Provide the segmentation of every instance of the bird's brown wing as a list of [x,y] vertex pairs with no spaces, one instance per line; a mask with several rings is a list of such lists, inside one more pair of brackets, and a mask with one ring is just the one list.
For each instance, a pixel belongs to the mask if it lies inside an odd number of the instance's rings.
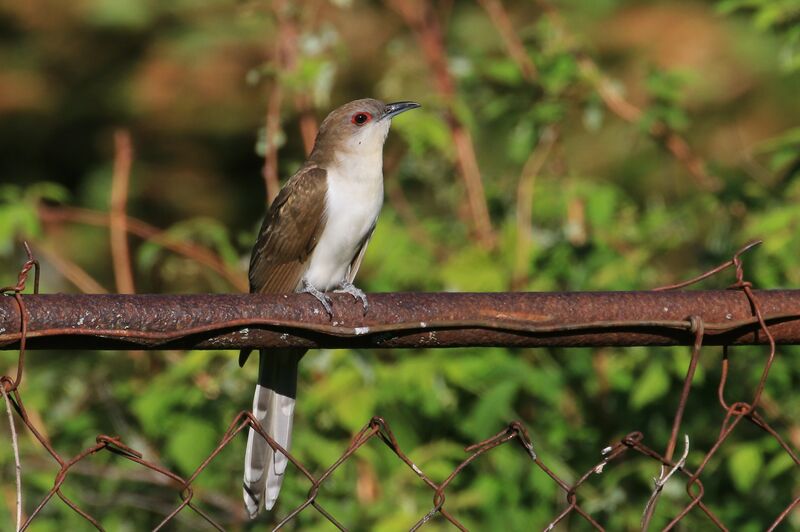
[[316,167],[304,167],[291,177],[275,199],[263,223],[251,257],[249,274],[250,291],[256,293],[289,293],[295,290],[307,268],[307,262],[323,231],[326,221],[325,207],[327,186],[326,170]]

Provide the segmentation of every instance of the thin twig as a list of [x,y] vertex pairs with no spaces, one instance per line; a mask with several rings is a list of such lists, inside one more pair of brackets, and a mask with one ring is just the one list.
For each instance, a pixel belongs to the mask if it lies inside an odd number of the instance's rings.
[[[650,127],[649,133],[652,137],[663,145],[673,156],[695,179],[698,185],[710,190],[715,190],[719,188],[720,184],[718,179],[708,174],[705,163],[700,157],[696,155],[686,140],[662,122],[654,122]],[[603,74],[595,62],[587,56],[578,57],[579,69],[584,76],[593,86],[608,109],[621,118],[629,123],[638,124],[644,115],[643,111],[633,104],[624,99],[610,79]]]
[[501,0],[478,0],[481,5],[487,13],[503,42],[509,54],[520,70],[524,79],[530,83],[535,82],[539,75],[538,70],[526,51],[524,45],[514,29],[511,18],[505,9]]
[[126,212],[130,174],[132,162],[132,146],[130,134],[127,130],[122,129],[116,131],[114,135],[114,165],[112,177],[109,219],[110,245],[116,285],[118,293],[135,293],[135,288],[131,263],[126,224],[127,220]]
[[[291,3],[284,0],[276,0],[273,4],[273,9],[279,30],[277,46],[278,62],[281,72],[293,72],[297,69],[299,53],[298,48],[298,37],[299,31],[296,19],[291,12],[292,8]],[[313,147],[318,128],[311,99],[304,91],[295,89],[293,96],[295,106],[300,116],[299,126],[306,154],[310,154]]]
[[59,271],[63,277],[84,293],[104,294],[109,292],[87,272],[77,264],[62,255],[54,249],[40,243],[35,246],[38,253],[44,256],[49,263]]
[[299,122],[301,134],[304,144],[306,155],[310,154],[313,148],[318,129],[318,125],[313,111],[313,107],[311,103],[311,99],[305,94],[299,94],[295,96],[295,105],[300,114],[300,122]]
[[548,127],[543,131],[538,144],[523,166],[518,183],[517,192],[517,240],[514,270],[511,282],[514,290],[522,288],[527,278],[528,264],[531,254],[531,249],[533,241],[532,228],[532,211],[536,177],[541,171],[558,137],[557,131],[552,127]]
[[[704,160],[696,154],[685,139],[662,122],[654,122],[650,127],[649,132],[652,138],[661,144],[688,172],[702,188],[709,190],[718,190],[721,186],[720,180],[708,173]],[[582,53],[575,53],[580,73],[596,91],[608,109],[613,113],[627,122],[634,124],[639,124],[644,114],[641,109],[624,98],[609,77],[605,75],[593,59]],[[566,25],[556,7],[548,0],[537,0],[537,3],[552,23],[560,29],[563,33],[567,33]]]
[[[552,128],[548,128],[541,136],[539,145],[531,154],[523,167],[518,184],[517,195],[517,250],[512,281],[512,289],[520,288],[525,276],[526,263],[530,254],[530,246],[532,242],[531,224],[532,216],[532,207],[535,179],[544,164],[557,137],[557,132]],[[522,41],[514,28],[512,21],[501,0],[478,0],[487,13],[502,40],[507,51],[528,83],[536,83],[539,75],[538,70],[528,54]]]
[[22,523],[22,510],[23,506],[22,501],[21,470],[22,471],[19,453],[19,449],[17,435],[12,412],[11,402],[5,388],[5,383],[0,383],[0,393],[3,397],[9,422],[15,466],[16,490],[16,526],[15,530],[19,531]]
[[493,247],[496,239],[492,228],[481,175],[470,132],[466,126],[459,118],[455,110],[456,93],[455,86],[447,65],[447,58],[442,29],[438,20],[428,3],[410,2],[403,0],[387,0],[388,4],[397,12],[414,33],[434,78],[434,82],[441,99],[447,105],[445,113],[455,151],[457,165],[466,189],[471,221],[474,230],[480,243],[487,248]]
[[271,204],[274,199],[277,195],[280,188],[280,184],[278,176],[278,150],[277,139],[280,129],[280,110],[282,99],[282,88],[280,83],[277,79],[273,84],[269,95],[265,125],[265,141],[264,163],[262,169],[262,175],[264,179],[267,199],[267,204]]
[[[249,287],[245,276],[240,272],[226,265],[216,253],[204,246],[179,240],[158,228],[138,219],[128,216],[126,220],[126,228],[128,232],[193,260],[210,268],[224,278],[240,291],[248,291]],[[39,210],[40,219],[45,222],[61,222],[66,221],[104,227],[109,226],[109,219],[108,215],[99,211],[70,207],[55,207],[40,205]]]

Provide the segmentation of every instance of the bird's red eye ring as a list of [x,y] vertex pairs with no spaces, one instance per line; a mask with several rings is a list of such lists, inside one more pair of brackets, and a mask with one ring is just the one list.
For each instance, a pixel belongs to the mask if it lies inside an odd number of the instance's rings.
[[362,126],[368,122],[372,119],[372,115],[367,112],[358,112],[353,115],[351,119],[352,123],[358,126]]

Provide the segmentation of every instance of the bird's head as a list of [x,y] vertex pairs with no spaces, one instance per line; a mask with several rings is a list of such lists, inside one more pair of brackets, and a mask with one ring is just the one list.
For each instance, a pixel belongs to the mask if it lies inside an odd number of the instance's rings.
[[343,105],[329,113],[320,126],[311,158],[322,162],[338,156],[380,156],[393,117],[408,110],[420,107],[418,103],[407,101],[396,102],[387,104],[375,99],[359,99]]

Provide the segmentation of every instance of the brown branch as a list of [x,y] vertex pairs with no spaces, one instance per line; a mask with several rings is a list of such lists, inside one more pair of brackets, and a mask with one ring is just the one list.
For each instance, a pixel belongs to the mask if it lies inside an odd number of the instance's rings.
[[[267,200],[267,205],[271,204],[281,188],[278,172],[278,146],[277,141],[281,126],[281,109],[284,93],[280,77],[275,77],[269,93],[265,121],[265,144],[264,163],[262,167],[262,176],[264,180]],[[288,3],[282,0],[273,3],[273,12],[279,29],[272,54],[281,73],[296,71],[298,58],[297,41],[298,30],[296,22],[289,12]],[[308,96],[297,92],[294,96],[295,106],[300,115],[299,124],[306,154],[310,153],[313,147],[317,130],[316,120]]]
[[[718,179],[707,172],[705,162],[692,149],[686,140],[662,122],[655,122],[650,127],[649,132],[652,138],[658,142],[683,166],[702,188],[716,191],[721,185]],[[644,112],[626,99],[615,89],[614,85],[591,58],[583,54],[579,54],[577,60],[580,72],[591,84],[610,111],[629,123],[638,124],[642,118]],[[504,8],[501,0],[479,0],[491,19],[511,56],[527,81],[532,82],[536,80],[537,70],[525,51],[524,45],[514,30],[511,20]],[[556,8],[547,0],[538,0],[538,4],[553,23],[563,30],[565,26]]]
[[434,82],[442,101],[446,103],[446,121],[449,127],[455,150],[457,165],[466,189],[470,215],[473,228],[481,244],[486,247],[492,247],[495,242],[495,236],[492,228],[481,175],[470,132],[457,115],[454,104],[457,96],[454,83],[447,66],[447,58],[441,26],[428,3],[404,0],[387,0],[388,5],[397,12],[414,33],[434,77]]
[[[248,291],[249,287],[247,280],[242,273],[227,266],[217,254],[203,246],[178,240],[158,228],[138,219],[128,216],[126,220],[127,231],[143,239],[154,243],[206,266],[220,275],[239,291]],[[53,207],[40,205],[39,210],[40,219],[44,222],[50,222],[57,223],[65,221],[103,227],[107,227],[109,223],[108,216],[102,212],[70,207]]]
[[[292,8],[291,3],[284,0],[276,0],[273,5],[274,14],[276,18],[279,29],[277,48],[278,63],[281,72],[293,72],[297,69],[299,53],[297,44],[299,32],[296,19],[289,13]],[[294,98],[295,107],[300,115],[300,129],[306,154],[310,154],[313,147],[318,127],[313,111],[312,102],[308,95],[301,91],[295,91]]]
[[[709,190],[718,190],[721,185],[718,179],[707,172],[705,163],[692,149],[686,140],[662,122],[655,122],[650,127],[649,133],[653,138],[664,146],[673,156],[695,179],[699,186]],[[593,86],[598,93],[608,109],[627,122],[635,124],[639,123],[643,115],[643,111],[622,97],[608,77],[603,74],[595,62],[587,56],[580,56],[578,60],[579,69],[583,75]]]
[[517,194],[517,239],[514,269],[511,284],[513,290],[522,289],[527,280],[529,267],[528,262],[530,258],[533,241],[532,230],[532,211],[536,177],[541,171],[558,137],[557,131],[552,126],[544,130],[537,146],[524,164],[518,183]]
[[317,121],[313,111],[311,100],[307,95],[300,94],[295,96],[295,105],[300,113],[300,129],[303,140],[306,155],[310,154],[313,148],[318,129]]
[[63,277],[84,293],[91,294],[91,293],[102,294],[108,293],[108,291],[86,271],[78,265],[69,259],[63,256],[54,249],[40,243],[35,246],[37,253],[41,254]]
[[517,65],[526,81],[532,83],[536,81],[539,75],[536,66],[528,55],[522,42],[518,35],[514,29],[511,19],[500,0],[478,0],[481,5],[489,16],[499,35],[503,41],[508,53]]
[[262,175],[264,179],[267,199],[267,205],[271,204],[273,200],[277,195],[280,188],[280,184],[278,174],[278,152],[277,139],[280,128],[280,110],[282,99],[282,88],[280,83],[276,80],[271,89],[267,106],[267,113],[265,123],[265,146],[264,163],[262,169]]
[[132,163],[132,146],[130,134],[127,130],[120,129],[114,133],[114,161],[111,188],[109,219],[109,231],[112,260],[117,289],[118,293],[135,293],[135,289],[130,257],[130,253],[126,225],[127,221],[126,210],[131,167]]
[[[699,186],[708,190],[718,190],[721,186],[719,179],[711,175],[707,171],[705,162],[692,149],[686,140],[662,122],[655,122],[650,127],[649,133],[651,137],[662,145],[688,172],[695,180]],[[595,89],[606,106],[610,111],[629,123],[638,124],[643,116],[643,111],[622,96],[611,81],[591,58],[584,54],[577,54],[577,61],[580,72]],[[560,28],[562,32],[566,32],[566,25],[563,21],[557,9],[547,0],[538,0],[537,3],[547,15],[552,23]]]

